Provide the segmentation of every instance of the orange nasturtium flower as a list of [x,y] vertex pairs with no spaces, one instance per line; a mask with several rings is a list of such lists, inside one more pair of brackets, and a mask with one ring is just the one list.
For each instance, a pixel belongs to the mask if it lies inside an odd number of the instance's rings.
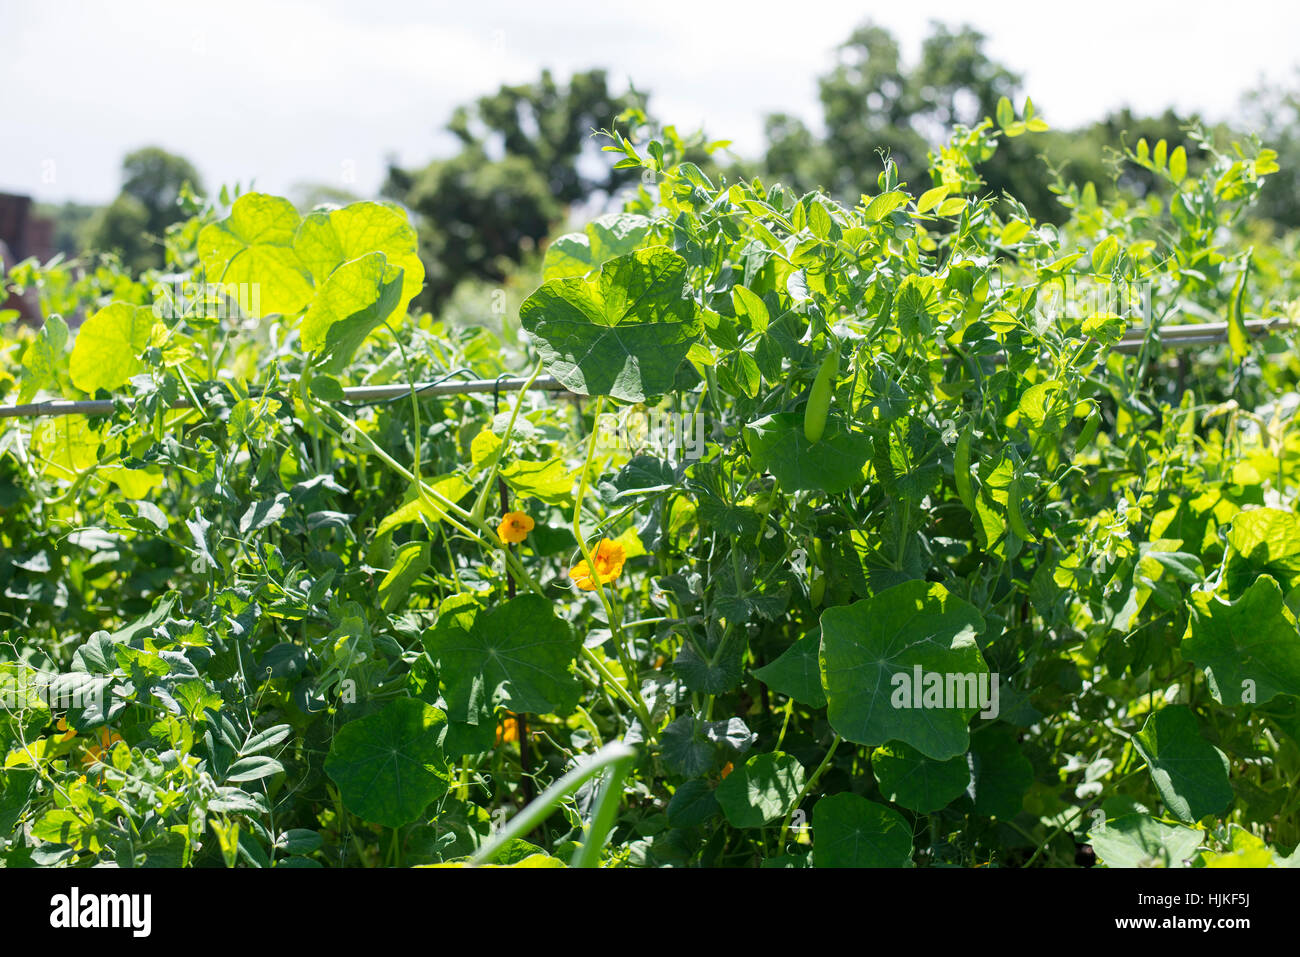
[[517,544],[522,542],[535,525],[534,520],[526,514],[518,511],[507,513],[497,528],[498,536],[507,543]]
[[57,723],[56,728],[58,732],[55,737],[56,743],[64,743],[77,735],[77,731],[69,726],[65,718],[60,718]]
[[734,766],[732,762],[727,762],[721,771],[721,778],[725,779],[734,770]]
[[500,721],[497,728],[496,739],[496,743],[499,745],[506,742],[513,742],[518,740],[519,736],[519,723],[513,712],[507,711],[507,716]]
[[[621,572],[626,559],[624,545],[609,539],[602,539],[592,555],[597,577],[602,585],[614,580]],[[585,559],[570,569],[569,576],[581,590],[595,590],[596,584],[587,563]]]
[[99,743],[90,745],[82,758],[82,763],[88,766],[93,766],[101,762],[115,744],[124,741],[119,735],[106,728],[101,728],[99,734]]

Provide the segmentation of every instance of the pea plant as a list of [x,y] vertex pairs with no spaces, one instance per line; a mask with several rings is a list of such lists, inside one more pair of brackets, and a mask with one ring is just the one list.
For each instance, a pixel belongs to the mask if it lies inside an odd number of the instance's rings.
[[[604,148],[642,176],[621,209],[549,244],[539,284],[517,311],[524,337],[408,311],[425,278],[415,231],[401,209],[368,201],[301,214],[285,199],[261,193],[183,198],[191,219],[168,231],[166,269],[134,277],[109,263],[89,273],[22,263],[4,281],[38,291],[51,317],[39,331],[10,328],[0,355],[0,392],[14,400],[0,438],[0,856],[7,866],[1077,866],[1288,866],[1300,837],[1300,517],[1296,387],[1294,241],[1259,234],[1246,216],[1276,157],[1258,143],[1217,144],[1195,130],[1196,155],[1140,141],[1123,155],[1159,184],[1148,196],[1100,203],[1092,186],[1056,181],[1067,224],[1036,223],[1014,197],[988,194],[978,172],[1005,140],[1047,128],[1029,101],[953,134],[931,157],[930,182],[907,184],[884,156],[875,193],[853,204],[702,170],[674,132],[603,133]],[[1218,322],[1224,339],[1171,350],[1192,325]]]

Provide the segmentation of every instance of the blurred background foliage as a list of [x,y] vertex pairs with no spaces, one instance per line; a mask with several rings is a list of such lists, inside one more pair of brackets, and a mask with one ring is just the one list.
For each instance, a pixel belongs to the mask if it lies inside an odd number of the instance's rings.
[[[546,70],[532,83],[505,87],[457,108],[445,125],[459,143],[458,152],[410,168],[391,160],[380,197],[409,209],[418,228],[427,278],[420,306],[464,321],[494,323],[496,315],[513,314],[539,275],[538,264],[547,239],[619,204],[620,193],[638,186],[627,171],[612,168],[618,154],[602,154],[593,131],[654,123],[649,93],[632,88],[618,93],[604,70],[593,69],[561,79]],[[940,147],[951,124],[974,125],[1005,96],[1020,106],[1026,94],[1020,74],[989,56],[985,35],[973,28],[933,24],[915,62],[907,62],[895,36],[882,26],[866,22],[842,43],[819,81],[820,123],[781,113],[765,116],[765,147],[757,158],[706,149],[704,133],[679,141],[686,155],[713,177],[759,177],[803,192],[821,187],[847,203],[874,191],[885,153],[898,165],[901,180],[923,190],[929,151]],[[1198,122],[1223,143],[1252,131],[1278,152],[1282,173],[1270,178],[1255,212],[1263,230],[1276,233],[1300,227],[1300,75],[1289,86],[1265,85],[1247,93],[1233,121],[1217,126],[1169,110],[1149,117],[1121,109],[1084,126],[1010,140],[979,169],[988,195],[1011,194],[1039,221],[1063,222],[1069,213],[1059,200],[1069,184],[1091,184],[1102,200],[1120,192],[1140,199],[1153,187],[1152,174],[1128,164],[1122,175],[1117,157],[1140,138],[1184,146],[1195,174],[1199,148],[1186,129]],[[149,146],[124,158],[121,194],[102,209],[76,203],[41,206],[40,213],[55,220],[56,247],[68,257],[91,252],[115,256],[132,269],[161,268],[166,229],[184,218],[182,191],[204,192],[197,171],[187,159]],[[302,184],[294,197],[304,211],[319,205],[340,205],[366,197],[332,184]],[[1051,122],[1051,103],[1038,103],[1037,112]]]

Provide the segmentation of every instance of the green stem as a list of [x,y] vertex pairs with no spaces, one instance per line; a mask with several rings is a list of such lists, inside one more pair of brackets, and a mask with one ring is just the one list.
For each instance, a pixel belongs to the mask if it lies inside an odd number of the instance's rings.
[[[524,808],[503,828],[474,854],[469,863],[473,866],[489,863],[498,851],[514,838],[521,838],[536,828],[558,807],[565,797],[577,790],[582,784],[612,765],[624,765],[624,773],[636,753],[631,747],[619,741],[610,743],[601,749],[588,761],[570,771],[549,787],[536,799]],[[587,835],[588,842],[597,835],[594,822]],[[603,842],[603,834],[599,836]]]
[[792,805],[783,822],[779,835],[778,846],[784,848],[787,833],[794,813],[800,806],[829,765],[842,739],[837,733],[830,748],[817,768],[801,790]]

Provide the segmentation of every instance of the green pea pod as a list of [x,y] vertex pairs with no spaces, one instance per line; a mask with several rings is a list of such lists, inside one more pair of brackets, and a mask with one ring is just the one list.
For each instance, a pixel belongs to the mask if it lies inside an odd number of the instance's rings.
[[833,349],[822,362],[810,391],[804,414],[804,433],[808,443],[815,443],[820,440],[824,432],[836,377],[838,373],[839,355],[837,350]]
[[1022,511],[1022,479],[1020,475],[1015,475],[1008,486],[1008,524],[1011,530],[1023,541],[1032,543],[1038,540],[1025,522]]
[[1097,434],[1100,423],[1100,405],[1094,404],[1092,410],[1083,425],[1075,445],[1076,451],[1084,449],[1088,447]]
[[971,514],[976,514],[976,502],[971,480],[971,454],[972,432],[969,426],[960,433],[954,452],[954,479],[958,495],[961,501]]

